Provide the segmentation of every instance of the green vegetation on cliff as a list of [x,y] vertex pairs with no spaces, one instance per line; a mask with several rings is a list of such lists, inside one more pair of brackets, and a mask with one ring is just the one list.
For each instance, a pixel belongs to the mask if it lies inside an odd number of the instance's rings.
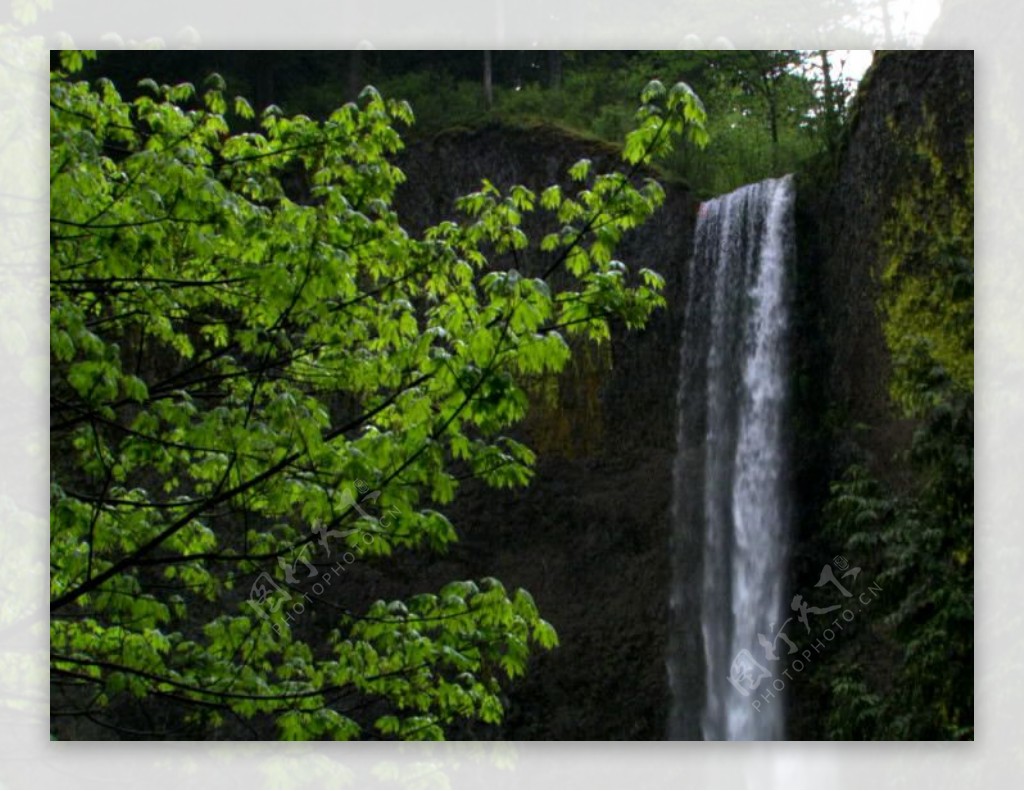
[[900,171],[881,231],[877,272],[880,288],[879,313],[892,368],[889,386],[894,409],[916,425],[910,446],[898,456],[910,475],[904,486],[882,479],[865,466],[855,465],[834,487],[826,515],[831,536],[843,542],[852,556],[869,559],[883,590],[883,620],[872,624],[854,652],[822,670],[831,691],[826,735],[840,739],[973,739],[974,662],[973,569],[973,137],[936,118],[952,107],[924,107],[921,123],[908,129],[888,117],[888,131],[899,153]]
[[[659,163],[671,177],[685,180],[702,196],[721,194],[747,183],[795,171],[815,156],[834,151],[854,82],[841,74],[841,58],[826,50],[783,50],[561,51],[509,50],[505,51],[229,52],[154,54],[150,76],[201,79],[209,69],[220,72],[262,104],[276,103],[289,112],[325,118],[343,99],[352,100],[367,82],[386,95],[408,99],[418,116],[413,135],[431,135],[456,127],[473,128],[496,121],[514,124],[542,122],[620,146],[633,126],[635,97],[652,78],[670,84],[681,80],[692,86],[707,106],[710,143],[706,148],[682,142]],[[138,61],[128,53],[104,53],[94,72],[124,77],[126,85],[138,78]]]

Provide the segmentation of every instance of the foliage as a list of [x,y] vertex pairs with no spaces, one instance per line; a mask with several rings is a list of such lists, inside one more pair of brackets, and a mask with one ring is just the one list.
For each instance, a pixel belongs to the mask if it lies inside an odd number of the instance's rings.
[[[913,473],[913,483],[903,491],[884,485],[863,467],[855,466],[834,486],[826,514],[831,533],[845,542],[852,555],[872,558],[881,570],[877,578],[884,591],[885,620],[873,636],[873,659],[843,667],[832,675],[829,733],[832,738],[917,739],[960,739],[973,737],[973,155],[970,137],[958,150],[939,153],[935,117],[928,113],[916,141],[899,140],[909,150],[905,179],[883,231],[884,268],[880,274],[884,332],[892,360],[891,396],[902,416],[918,422],[905,462]],[[890,657],[884,679],[877,669],[880,655]]]
[[721,194],[749,182],[794,171],[826,146],[819,118],[823,104],[819,75],[808,67],[812,56],[794,51],[654,51],[630,53],[573,53],[560,91],[534,83],[496,92],[495,112],[507,116],[527,115],[549,119],[614,142],[623,140],[630,127],[629,99],[651,79],[684,79],[694,86],[707,105],[709,143],[705,146],[680,145],[660,161],[667,173],[688,181],[699,194]]
[[[127,102],[108,78],[91,85],[71,76],[90,53],[65,52],[51,78],[51,661],[55,717],[86,718],[124,735],[139,735],[118,718],[132,701],[158,700],[183,716],[186,732],[217,736],[225,722],[273,725],[281,738],[443,738],[457,721],[499,722],[503,686],[526,670],[531,653],[555,647],[558,637],[524,590],[509,591],[495,579],[453,582],[437,592],[358,608],[358,594],[338,582],[355,559],[385,568],[396,550],[443,551],[458,539],[454,526],[436,509],[451,501],[461,478],[476,477],[497,488],[526,485],[535,454],[502,433],[527,413],[526,383],[568,364],[572,336],[606,340],[611,319],[639,328],[660,304],[661,277],[613,258],[618,241],[659,207],[664,192],[641,172],[679,132],[699,141],[705,118],[699,101],[686,86],[648,88],[627,153],[628,172],[597,173],[586,159],[572,167],[565,187],[499,189],[489,182],[457,201],[459,216],[413,236],[403,228],[391,202],[405,175],[390,161],[403,144],[396,126],[413,122],[411,107],[368,88],[320,122],[270,106],[257,117],[245,99],[230,99],[216,74],[200,94],[192,85],[142,81],[138,97]],[[333,618],[330,634],[303,635],[305,602]],[[542,217],[552,230],[537,240],[522,230],[527,215]],[[228,113],[250,121],[250,131],[232,132]]]
[[723,194],[744,184],[795,171],[820,151],[823,145],[820,130],[814,122],[814,113],[820,105],[816,82],[799,69],[801,58],[790,52],[714,52],[706,89],[702,90],[708,105],[710,145],[698,158],[685,149],[677,150],[666,166],[671,170],[681,172],[704,194]]
[[[455,125],[474,124],[487,117],[487,109],[482,91],[476,80],[458,79],[444,68],[429,67],[399,74],[389,75],[381,74],[375,82],[384,94],[407,97],[416,109],[416,130],[423,134],[435,133]],[[330,95],[338,93],[328,85],[317,90],[308,88],[297,94],[292,102],[298,107],[315,106],[329,106]],[[316,96],[307,97],[313,91],[327,94],[327,98],[315,102]]]
[[[366,75],[385,95],[404,96],[416,107],[417,123],[411,134],[432,135],[454,126],[473,126],[495,118],[516,123],[542,120],[619,145],[633,127],[634,98],[653,79],[669,85],[681,80],[692,86],[708,107],[710,145],[704,148],[683,142],[659,163],[668,175],[688,182],[701,195],[721,194],[747,183],[801,169],[812,157],[835,149],[851,88],[846,81],[830,79],[823,60],[828,51],[765,50],[589,51],[508,51],[493,51],[493,103],[489,108],[482,85],[483,55],[478,51],[438,51],[368,52],[358,61]],[[231,74],[233,83],[272,86],[261,99],[313,117],[326,117],[341,97],[352,98],[348,86],[358,75],[347,74],[350,53],[327,52],[239,53],[165,53],[159,61],[170,75],[180,73],[191,60]],[[130,74],[125,65],[129,53],[111,53],[103,55],[100,64]],[[557,80],[551,61],[559,62]]]
[[572,53],[562,89],[554,90],[535,83],[496,93],[495,112],[508,116],[528,115],[552,120],[614,142],[623,140],[630,127],[629,100],[650,79],[684,79],[695,88],[707,105],[709,144],[705,146],[679,145],[660,162],[668,174],[686,180],[701,195],[722,194],[747,183],[793,171],[828,147],[836,129],[824,125],[827,118],[840,127],[845,119],[846,83],[836,83],[826,102],[824,72],[816,63],[821,53],[769,50],[765,51],[700,51],[613,53]]
[[[918,174],[896,200],[893,217],[884,230],[887,258],[882,276],[885,289],[884,307],[886,340],[894,356],[893,397],[908,415],[921,416],[930,408],[946,402],[958,392],[973,391],[974,345],[973,301],[973,141],[969,139],[956,167],[949,168],[935,149],[935,116],[926,115],[925,128],[915,150]],[[935,200],[936,195],[950,196],[944,200]]]

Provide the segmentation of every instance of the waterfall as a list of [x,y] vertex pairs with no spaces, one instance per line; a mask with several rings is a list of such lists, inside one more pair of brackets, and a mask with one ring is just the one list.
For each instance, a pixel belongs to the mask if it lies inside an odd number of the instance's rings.
[[668,738],[748,740],[779,739],[784,735],[784,710],[768,657],[783,620],[783,598],[788,549],[789,512],[785,437],[787,361],[787,262],[792,253],[794,189],[791,176],[752,184],[701,205],[688,277],[677,406],[679,416],[672,511],[673,585],[670,598],[672,618],[668,666],[672,698]]

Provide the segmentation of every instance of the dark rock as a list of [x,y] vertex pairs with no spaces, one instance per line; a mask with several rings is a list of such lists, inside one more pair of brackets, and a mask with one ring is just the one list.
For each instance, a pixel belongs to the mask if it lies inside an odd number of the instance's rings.
[[[642,332],[617,329],[607,354],[582,347],[581,362],[562,376],[558,407],[541,407],[526,420],[520,435],[541,451],[534,480],[527,490],[497,491],[466,482],[448,512],[463,538],[453,558],[433,560],[414,584],[493,574],[509,588],[524,587],[532,593],[542,614],[559,630],[560,647],[535,659],[526,677],[512,685],[501,739],[663,739],[668,702],[665,660],[668,627],[669,519],[676,422],[675,398],[686,262],[690,254],[695,202],[684,189],[665,183],[666,202],[647,225],[627,236],[616,255],[634,269],[646,265],[665,276],[667,308],[658,312]],[[450,215],[454,196],[478,189],[484,176],[503,189],[516,182],[536,189],[564,179],[567,168],[584,156],[592,159],[597,170],[620,167],[617,152],[606,145],[546,127],[494,127],[450,132],[410,148],[399,162],[410,178],[395,202],[400,215],[411,227],[421,226]]]

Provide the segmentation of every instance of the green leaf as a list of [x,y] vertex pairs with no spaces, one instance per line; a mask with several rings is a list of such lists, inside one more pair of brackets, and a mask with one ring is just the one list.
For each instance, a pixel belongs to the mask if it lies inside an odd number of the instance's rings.
[[641,93],[641,101],[646,104],[666,96],[666,90],[662,82],[656,79],[648,82]]
[[592,166],[591,160],[585,158],[580,160],[570,167],[568,172],[570,177],[575,181],[585,181],[589,174]]
[[234,100],[234,110],[235,114],[244,119],[251,119],[255,117],[255,113],[251,105],[244,97],[236,96]]

